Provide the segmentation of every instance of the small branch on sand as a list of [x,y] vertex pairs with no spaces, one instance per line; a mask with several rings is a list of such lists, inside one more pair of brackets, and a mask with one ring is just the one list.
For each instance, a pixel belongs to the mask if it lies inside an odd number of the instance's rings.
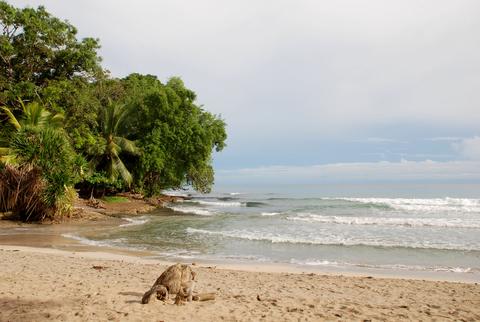
[[199,294],[193,295],[193,301],[202,301],[215,300],[216,293],[201,293]]

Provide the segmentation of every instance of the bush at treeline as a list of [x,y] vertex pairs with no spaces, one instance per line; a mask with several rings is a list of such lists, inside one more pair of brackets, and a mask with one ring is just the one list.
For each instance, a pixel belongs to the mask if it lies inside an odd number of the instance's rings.
[[[113,78],[102,67],[98,54],[99,40],[91,38],[77,39],[76,27],[49,14],[43,7],[18,9],[0,0],[0,107],[0,178],[10,178],[17,173],[37,184],[42,201],[37,202],[39,210],[34,219],[41,219],[48,213],[56,214],[68,208],[72,187],[91,194],[132,190],[149,196],[157,194],[166,189],[177,189],[189,185],[201,192],[209,192],[213,184],[214,175],[211,163],[212,151],[222,151],[226,141],[225,123],[221,118],[206,111],[195,102],[196,94],[186,87],[180,78],[174,77],[164,84],[153,75],[132,74],[124,78]],[[0,195],[0,211],[15,211],[20,215],[32,214],[32,204],[27,209],[4,202]]]

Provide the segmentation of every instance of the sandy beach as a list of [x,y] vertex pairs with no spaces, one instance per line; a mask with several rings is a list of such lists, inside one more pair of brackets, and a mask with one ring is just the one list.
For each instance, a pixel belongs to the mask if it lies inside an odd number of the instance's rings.
[[475,321],[480,319],[480,286],[474,283],[461,283],[369,277],[339,276],[332,275],[251,271],[193,265],[193,269],[197,274],[197,288],[199,292],[217,292],[215,301],[191,302],[179,307],[173,304],[173,300],[166,303],[155,300],[145,306],[140,303],[142,295],[168,265],[159,261],[121,254],[115,254],[96,251],[81,252],[21,246],[3,245],[0,249],[0,308],[0,321],[191,321],[263,321],[384,320],[390,321],[407,320],[442,320]]

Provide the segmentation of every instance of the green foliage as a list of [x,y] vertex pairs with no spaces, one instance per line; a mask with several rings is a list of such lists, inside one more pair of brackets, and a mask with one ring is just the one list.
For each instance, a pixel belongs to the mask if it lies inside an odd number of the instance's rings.
[[62,214],[70,211],[73,185],[88,193],[127,190],[141,191],[148,195],[158,194],[164,189],[181,188],[188,185],[201,192],[209,192],[214,182],[214,173],[211,163],[213,151],[221,151],[225,146],[226,136],[225,123],[221,118],[206,111],[195,102],[196,94],[185,86],[181,78],[173,77],[165,85],[153,75],[132,74],[122,79],[112,78],[102,70],[97,52],[100,43],[94,38],[77,39],[77,30],[67,22],[51,16],[43,7],[18,9],[0,0],[0,104],[4,106],[0,111],[0,167],[10,167],[5,176],[9,181],[16,172],[36,183],[44,205]]
[[205,111],[194,103],[196,96],[194,92],[186,88],[181,79],[176,77],[171,79],[164,85],[151,75],[144,76],[133,74],[124,79],[126,96],[130,98],[126,103],[133,112],[132,119],[131,135],[138,139],[138,144],[143,150],[138,167],[135,167],[136,184],[148,195],[156,194],[167,188],[180,188],[184,185],[190,184],[197,190],[204,192],[210,191],[214,178],[211,166],[211,156],[212,150],[220,151],[224,148],[226,139],[225,124],[223,120]]
[[[32,102],[25,105],[21,99],[19,101],[23,111],[22,115],[18,119],[8,107],[0,107],[7,116],[8,120],[14,131],[19,131],[28,127],[38,129],[43,129],[47,127],[60,128],[64,119],[63,114],[60,113],[53,115],[41,105],[37,102]],[[12,130],[4,129],[1,134],[2,138],[0,141],[1,146],[0,149],[0,161],[8,163],[12,163],[16,162],[15,155],[8,146],[10,138],[13,135]]]
[[41,201],[36,203],[38,208],[24,208],[15,206],[14,208],[24,220],[37,220],[45,218],[46,216],[61,215],[67,214],[71,209],[74,196],[73,186],[81,180],[83,169],[86,165],[85,161],[78,155],[75,152],[70,145],[67,137],[63,130],[50,127],[36,127],[29,125],[22,127],[12,135],[9,146],[10,154],[14,156],[15,163],[18,167],[32,169],[27,171],[35,173],[33,182],[40,182],[35,190],[36,195]]
[[38,102],[32,102],[25,105],[23,101],[19,100],[23,112],[19,120],[9,108],[5,107],[0,107],[6,114],[8,118],[8,122],[17,130],[19,130],[23,127],[28,126],[43,128],[47,126],[54,127],[61,127],[64,118],[63,114],[59,113],[54,115],[50,112]]
[[96,170],[104,169],[112,182],[120,178],[129,186],[132,182],[132,176],[127,168],[121,158],[121,153],[126,153],[132,155],[138,155],[140,151],[136,146],[134,142],[126,138],[119,135],[121,132],[128,113],[127,109],[121,105],[110,103],[103,109],[100,119],[101,134],[105,142],[102,149],[97,152],[94,156],[94,164]]
[[46,11],[44,7],[19,9],[15,8],[4,1],[0,1],[0,25],[1,29],[0,42],[0,101],[7,105],[12,105],[18,96],[28,100],[34,98],[35,94],[45,90],[50,87],[56,87],[58,82],[80,78],[94,79],[103,74],[99,64],[100,60],[96,53],[99,47],[98,39],[86,38],[80,41],[76,39],[77,29],[67,22],[52,16]]
[[11,153],[15,155],[18,164],[28,164],[34,167],[41,169],[42,176],[48,183],[44,196],[45,202],[48,206],[54,206],[58,196],[64,195],[66,187],[75,185],[81,178],[85,164],[81,157],[77,155],[70,145],[67,136],[60,130],[49,128],[36,128],[27,126],[16,133],[12,138],[10,144]]

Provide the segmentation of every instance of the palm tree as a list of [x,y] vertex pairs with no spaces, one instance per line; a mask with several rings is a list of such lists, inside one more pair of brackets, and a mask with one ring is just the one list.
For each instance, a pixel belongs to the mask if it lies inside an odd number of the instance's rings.
[[99,156],[100,161],[105,167],[107,173],[110,179],[114,180],[120,177],[129,185],[132,183],[132,176],[119,156],[123,153],[134,155],[139,154],[139,149],[134,142],[119,135],[127,120],[128,111],[123,105],[115,104],[110,102],[101,113],[101,133],[106,142],[105,146]]
[[[55,128],[61,128],[64,118],[64,114],[58,113],[53,115],[43,106],[36,102],[32,102],[25,104],[20,98],[19,101],[22,108],[22,114],[18,119],[9,108],[4,106],[0,107],[6,114],[8,118],[8,122],[13,126],[16,131],[19,131],[27,127],[38,129],[44,129],[48,127]],[[15,155],[11,154],[11,148],[4,146],[0,148],[0,161],[6,164],[15,163]],[[8,138],[4,138],[8,140]]]
[[57,128],[61,126],[64,118],[63,114],[59,113],[52,115],[50,112],[37,102],[31,102],[25,105],[23,101],[19,100],[22,107],[23,113],[19,121],[8,107],[1,107],[2,110],[7,114],[9,123],[18,131],[25,126],[30,126],[38,128],[44,128],[48,126]]

